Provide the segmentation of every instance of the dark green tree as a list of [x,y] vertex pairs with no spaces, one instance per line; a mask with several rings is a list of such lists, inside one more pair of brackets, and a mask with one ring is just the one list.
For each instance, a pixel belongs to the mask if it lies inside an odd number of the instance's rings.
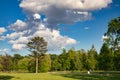
[[61,64],[59,62],[59,55],[55,54],[50,54],[51,60],[51,71],[60,71],[61,67]]
[[115,53],[114,58],[114,66],[115,70],[120,71],[120,49],[116,51],[115,51],[114,55]]
[[32,53],[32,56],[34,56],[36,63],[36,73],[38,73],[38,61],[39,57],[47,52],[47,42],[45,41],[43,37],[35,37],[31,39],[27,44],[27,46]]
[[111,50],[105,42],[101,48],[99,56],[99,69],[102,70],[113,70],[113,54]]
[[88,56],[87,52],[83,49],[80,50],[80,51],[82,55],[82,60],[83,70],[89,70],[88,61]]
[[[109,46],[112,50],[114,54],[114,68],[116,68],[116,70],[119,69],[117,63],[118,65],[118,62],[120,62],[119,52],[120,50],[120,17],[116,18],[115,18],[110,21],[108,25],[108,30],[106,34],[104,34],[108,36],[108,39],[105,40],[106,43],[110,45]],[[119,63],[119,64],[120,64],[120,63]]]

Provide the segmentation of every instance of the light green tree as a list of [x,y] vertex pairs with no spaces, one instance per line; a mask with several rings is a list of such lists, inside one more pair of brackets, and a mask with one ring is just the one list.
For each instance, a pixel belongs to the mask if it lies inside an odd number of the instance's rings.
[[88,52],[88,61],[89,69],[90,69],[94,70],[96,68],[97,64],[97,59],[96,61],[97,53],[95,49],[93,44],[91,48]]
[[51,61],[50,56],[45,54],[45,55],[40,56],[39,63],[39,72],[46,72],[50,71],[51,65]]
[[18,67],[19,71],[23,71],[24,72],[28,71],[28,66],[31,59],[30,58],[26,58],[26,57],[18,61]]

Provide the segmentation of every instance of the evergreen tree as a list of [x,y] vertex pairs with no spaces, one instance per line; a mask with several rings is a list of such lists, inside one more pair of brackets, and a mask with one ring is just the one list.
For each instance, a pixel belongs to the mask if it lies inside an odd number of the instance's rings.
[[76,51],[75,58],[75,70],[82,70],[82,58],[81,60],[82,55],[81,55],[80,51]]
[[32,53],[33,54],[31,55],[35,57],[36,65],[36,73],[38,73],[38,61],[40,56],[46,53],[47,49],[47,42],[42,38],[44,37],[35,37],[31,39],[27,44],[27,46]]
[[94,47],[94,46],[93,44],[91,48],[88,52],[88,61],[89,69],[95,70],[93,69],[95,69],[97,65],[97,61],[96,56],[97,58],[97,53]]
[[88,56],[87,52],[83,49],[81,50],[80,50],[82,54],[82,60],[83,70],[88,70],[89,69],[88,62]]
[[66,49],[63,49],[62,55],[61,53],[59,56],[59,61],[61,65],[61,69],[59,70],[66,71],[64,70],[68,69],[68,65],[66,64],[67,58],[67,54]]
[[100,51],[99,58],[99,66],[100,70],[112,70],[113,68],[113,54],[111,50],[106,43],[104,43]]

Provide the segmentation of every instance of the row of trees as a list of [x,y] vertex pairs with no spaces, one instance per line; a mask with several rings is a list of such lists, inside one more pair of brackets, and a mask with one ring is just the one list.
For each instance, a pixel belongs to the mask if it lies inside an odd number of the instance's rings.
[[[109,48],[107,44],[103,44],[103,46],[102,46],[99,54],[98,54],[93,45],[90,50],[86,51],[83,49],[79,50],[75,50],[74,48],[69,49],[71,50],[66,51],[66,49],[63,49],[62,53],[58,55],[59,54],[45,54],[38,57],[38,72],[58,71],[72,71],[76,70],[81,71],[92,69],[90,70],[120,70],[120,51],[113,53],[110,48]],[[35,58],[29,55],[27,56],[22,56],[19,54],[14,54],[14,56],[11,56],[7,54],[5,55],[0,55],[0,71],[8,71],[25,72],[36,72],[36,62]]]
[[36,72],[36,73],[40,72],[55,71],[76,70],[89,70],[87,69],[96,70],[120,70],[120,17],[118,18],[111,20],[108,26],[108,30],[105,34],[104,43],[101,48],[100,53],[98,54],[94,47],[94,45],[92,45],[91,49],[87,51],[83,50],[84,49],[79,50],[75,50],[74,48],[69,49],[71,50],[66,51],[66,49],[63,49],[63,51],[60,55],[54,54],[45,54],[47,51],[47,42],[41,37],[35,37],[28,42],[27,45],[28,49],[33,53],[28,56],[22,56],[19,54],[15,54],[13,57],[7,54],[3,56],[4,55],[0,55],[0,70],[3,71],[17,71]]
[[[4,72],[9,71],[7,72],[11,71],[10,72],[12,71],[17,72],[29,72],[27,71],[31,72],[35,72],[36,71],[35,66],[35,59],[33,57],[29,56],[22,56],[19,54],[14,54],[14,56],[11,56],[7,54],[5,55],[0,55],[0,71],[6,71]],[[43,55],[45,56],[41,56],[39,59],[39,70],[37,71],[42,72],[46,72],[50,70],[51,64],[51,60],[49,55]]]

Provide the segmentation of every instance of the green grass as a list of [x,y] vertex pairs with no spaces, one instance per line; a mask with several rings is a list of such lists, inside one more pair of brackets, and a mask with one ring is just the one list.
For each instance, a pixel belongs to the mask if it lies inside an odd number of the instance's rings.
[[37,73],[39,74],[31,73],[0,73],[0,80],[120,80],[120,72],[92,72],[92,73],[88,75],[87,72],[53,72],[49,73]]

